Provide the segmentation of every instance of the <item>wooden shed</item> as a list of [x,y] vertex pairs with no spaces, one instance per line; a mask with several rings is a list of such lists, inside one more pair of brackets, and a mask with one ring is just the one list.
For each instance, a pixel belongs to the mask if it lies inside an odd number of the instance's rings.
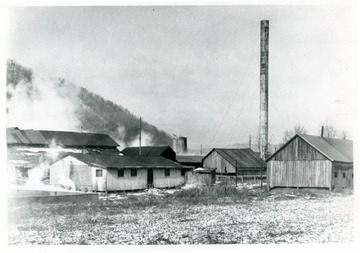
[[245,178],[261,178],[266,176],[266,164],[259,156],[259,155],[249,148],[241,149],[227,149],[213,148],[203,159],[203,168],[216,169],[216,175],[230,176],[235,177],[235,176],[239,177],[243,180]]
[[116,155],[91,154],[70,154],[54,163],[50,168],[50,183],[55,184],[64,180],[70,179],[74,182],[77,189],[84,191],[117,191],[145,189],[149,187],[163,188],[167,188],[179,186],[185,183],[185,171],[193,168],[192,167],[184,166],[163,157],[130,156]]
[[336,187],[344,188],[353,186],[353,142],[350,140],[344,140],[307,135],[301,134],[297,134],[267,159],[267,183],[269,189],[276,187],[303,187],[326,188],[332,189]]

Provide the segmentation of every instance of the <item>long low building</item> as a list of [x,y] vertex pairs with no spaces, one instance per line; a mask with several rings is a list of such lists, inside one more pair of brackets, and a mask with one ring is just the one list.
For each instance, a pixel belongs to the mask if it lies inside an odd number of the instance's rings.
[[[27,129],[23,130],[16,127],[6,128],[8,168],[13,176],[10,181],[22,183],[30,178],[28,172],[35,168],[42,167],[51,163],[58,157],[65,153],[71,152],[74,153],[88,153],[95,152],[111,154],[119,154],[119,144],[106,134],[63,131],[51,131]],[[44,169],[43,178],[47,178],[48,174],[47,169]]]
[[162,188],[167,188],[179,186],[185,184],[185,174],[186,170],[190,170],[194,168],[182,165],[160,156],[155,157],[137,156],[110,155],[98,154],[69,154],[50,166],[50,183],[55,185],[70,180],[74,182],[77,190],[88,191],[117,191],[145,189],[149,187]]

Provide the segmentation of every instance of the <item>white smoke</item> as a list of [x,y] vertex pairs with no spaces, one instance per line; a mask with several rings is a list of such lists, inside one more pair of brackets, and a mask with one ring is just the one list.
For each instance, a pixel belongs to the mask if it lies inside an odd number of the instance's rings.
[[26,186],[29,187],[37,187],[43,185],[42,180],[46,177],[49,165],[46,163],[41,163],[40,165],[36,167],[29,170],[28,171],[28,179],[26,183]]
[[[141,131],[141,146],[151,146],[153,143],[153,136],[150,134],[144,131]],[[130,147],[134,147],[139,146],[139,135],[137,135],[137,137],[133,140],[129,146]]]
[[[76,106],[68,96],[59,93],[59,88],[57,83],[49,78],[34,76],[32,83],[27,83],[23,81],[16,85],[7,85],[7,92],[10,96],[7,102],[7,107],[8,111],[7,116],[7,127],[17,127],[25,129],[39,129],[72,131],[77,130],[80,123],[76,116]],[[71,92],[76,93],[76,91],[72,91]]]

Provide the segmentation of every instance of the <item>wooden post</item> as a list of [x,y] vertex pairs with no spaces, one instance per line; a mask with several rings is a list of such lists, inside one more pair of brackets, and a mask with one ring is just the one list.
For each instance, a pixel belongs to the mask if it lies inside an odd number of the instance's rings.
[[140,118],[140,122],[139,129],[140,127],[139,132],[139,154],[141,157],[141,133],[142,129],[141,120],[141,116]]
[[237,188],[237,182],[238,174],[237,165],[237,161],[236,159],[235,173],[235,185]]

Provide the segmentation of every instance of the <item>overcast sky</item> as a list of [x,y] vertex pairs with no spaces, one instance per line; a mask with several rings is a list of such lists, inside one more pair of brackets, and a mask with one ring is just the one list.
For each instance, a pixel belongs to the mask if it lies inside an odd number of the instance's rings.
[[356,72],[357,55],[356,30],[353,8],[345,5],[339,6],[245,6],[167,6],[107,7],[16,7],[11,10],[8,41],[9,45],[8,56],[23,65],[50,76],[62,77],[123,106],[146,121],[171,134],[186,136],[190,147],[222,145],[247,142],[250,134],[255,137],[258,133],[259,115],[260,20],[267,18],[270,22],[269,79],[269,138],[274,143],[281,141],[283,132],[297,124],[305,126],[309,134],[318,134],[322,121],[329,120],[340,130],[344,130],[353,135],[352,124],[356,118],[357,79]]

